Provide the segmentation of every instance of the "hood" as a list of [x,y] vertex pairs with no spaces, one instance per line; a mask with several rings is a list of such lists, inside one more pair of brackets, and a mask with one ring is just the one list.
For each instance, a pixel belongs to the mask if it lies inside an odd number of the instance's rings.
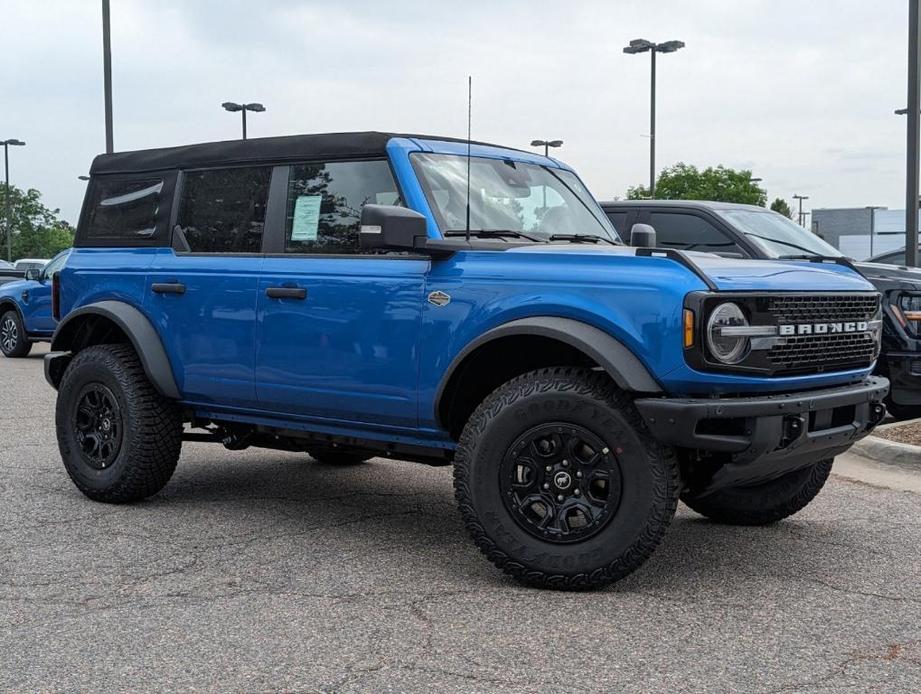
[[879,289],[883,291],[890,289],[921,290],[921,269],[887,264],[865,262],[853,263],[857,269],[871,282]]
[[18,293],[24,290],[33,288],[40,283],[31,280],[19,279],[0,284],[0,297],[5,296],[18,295]]
[[[843,265],[802,261],[759,260],[725,258],[711,254],[698,252],[684,252],[720,291],[874,291],[874,286],[858,273]],[[621,257],[635,255],[637,248],[626,246],[599,246],[587,244],[535,244],[509,248],[506,253],[549,253],[605,255]],[[662,256],[660,262],[675,263],[679,261]]]

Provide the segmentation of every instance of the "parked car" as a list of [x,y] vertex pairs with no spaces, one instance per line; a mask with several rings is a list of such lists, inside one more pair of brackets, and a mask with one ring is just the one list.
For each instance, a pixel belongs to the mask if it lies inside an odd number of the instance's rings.
[[902,248],[877,255],[872,257],[866,261],[870,263],[889,264],[901,266],[905,266],[906,258],[904,245]]
[[[844,260],[844,255],[822,239],[778,213],[757,206],[701,201],[642,200],[600,203],[615,226],[640,222],[652,225],[656,230],[658,242],[662,247],[683,250],[704,250],[726,256],[788,261],[792,259],[819,260],[826,258]],[[898,419],[921,417],[921,270],[877,264],[897,259],[893,252],[865,262],[850,262],[882,293],[883,319],[882,353],[873,372],[890,379],[891,387],[886,405],[890,413]],[[904,249],[900,259],[904,263]]]
[[13,264],[6,261],[0,261],[0,285],[19,280],[23,278],[25,274],[23,270],[16,270],[13,265]]
[[[600,586],[634,571],[659,544],[680,499],[715,521],[766,524],[798,512],[823,488],[835,457],[873,429],[883,415],[887,380],[870,376],[879,346],[879,295],[867,281],[847,266],[755,261],[625,246],[575,172],[551,158],[493,145],[382,132],[270,138],[101,155],[95,159],[73,253],[55,283],[62,320],[45,361],[46,378],[57,389],[56,428],[63,464],[76,486],[91,499],[112,503],[135,501],[159,492],[175,470],[183,440],[212,441],[233,450],[254,446],[307,452],[322,464],[352,464],[381,455],[438,465],[453,463],[455,492],[463,520],[477,546],[501,569],[529,584],[566,588]],[[633,227],[636,243],[650,243],[649,228]]]
[[25,279],[9,282],[0,286],[0,352],[7,357],[23,357],[29,354],[35,342],[50,341],[57,322],[52,314],[52,281],[54,276],[64,265],[70,252],[69,249],[58,254],[40,268],[30,268],[25,271]]
[[44,259],[24,258],[15,261],[14,265],[15,269],[20,270],[24,272],[30,269],[41,269],[47,265],[50,261],[49,259]]

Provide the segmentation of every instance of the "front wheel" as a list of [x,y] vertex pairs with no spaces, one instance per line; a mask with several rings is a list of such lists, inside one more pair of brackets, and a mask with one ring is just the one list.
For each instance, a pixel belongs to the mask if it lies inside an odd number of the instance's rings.
[[834,459],[825,459],[805,468],[788,473],[782,477],[759,484],[721,489],[709,494],[702,495],[687,491],[682,494],[681,500],[693,510],[717,522],[735,525],[765,525],[779,521],[800,511],[814,499],[821,490],[829,477]]
[[572,589],[599,587],[622,578],[640,566],[659,544],[674,514],[679,490],[678,467],[673,451],[651,438],[631,402],[602,374],[575,368],[551,368],[524,374],[499,387],[477,408],[462,432],[455,458],[455,495],[465,524],[476,545],[496,566],[525,583],[541,587]]
[[7,310],[0,318],[0,350],[6,357],[13,358],[26,357],[31,350],[32,344],[28,339],[18,313],[14,310]]

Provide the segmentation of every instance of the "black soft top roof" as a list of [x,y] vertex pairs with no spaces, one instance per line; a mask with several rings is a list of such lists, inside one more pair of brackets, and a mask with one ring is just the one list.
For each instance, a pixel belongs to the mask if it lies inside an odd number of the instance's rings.
[[[242,164],[256,162],[278,162],[313,159],[345,159],[385,156],[387,143],[393,138],[398,137],[455,142],[467,142],[456,138],[369,131],[286,136],[217,142],[98,155],[93,161],[90,173],[94,175],[153,171],[167,169],[185,169],[221,165]],[[480,145],[488,143],[473,142]]]

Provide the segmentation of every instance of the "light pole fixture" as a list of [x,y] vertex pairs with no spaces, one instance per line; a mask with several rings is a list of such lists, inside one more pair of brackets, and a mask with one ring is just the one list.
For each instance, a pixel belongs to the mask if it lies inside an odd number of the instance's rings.
[[650,108],[650,179],[649,190],[650,198],[655,198],[655,136],[656,114],[656,53],[672,53],[686,46],[683,41],[673,40],[661,43],[657,43],[644,39],[635,39],[630,41],[629,45],[623,48],[623,52],[629,54],[636,54],[649,52],[651,56],[651,85]]
[[10,146],[23,146],[27,143],[14,138],[0,141],[4,148],[5,189],[4,192],[4,217],[6,230],[7,256],[8,261],[12,262],[11,241],[10,196],[11,198],[9,178],[9,157],[8,152]]
[[750,183],[758,183],[763,181],[763,178],[759,177],[751,177],[749,180]]
[[87,175],[80,175],[76,178],[78,178],[78,180],[86,182],[90,180],[90,177]]
[[563,140],[545,140],[535,139],[530,142],[532,147],[544,147],[544,155],[549,157],[549,147],[558,148],[563,145]]
[[222,107],[229,112],[241,112],[242,116],[242,139],[247,140],[247,128],[246,113],[247,111],[258,112],[263,112],[267,109],[262,104],[258,103],[244,103],[226,102],[222,103]]
[[875,206],[871,205],[864,208],[869,211],[870,215],[870,257],[874,257],[875,220],[875,211],[879,209],[888,209],[884,206]]
[[803,200],[808,200],[809,196],[800,195],[794,194],[792,197],[797,200],[799,204],[798,211],[798,222],[800,226],[804,226],[805,219],[802,207]]

